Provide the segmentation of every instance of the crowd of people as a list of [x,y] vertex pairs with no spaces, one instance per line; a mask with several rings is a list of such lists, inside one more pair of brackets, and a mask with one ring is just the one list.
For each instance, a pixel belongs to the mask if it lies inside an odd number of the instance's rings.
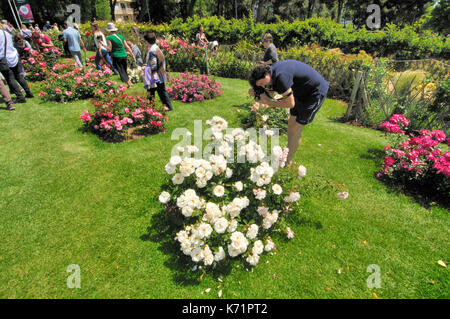
[[[271,33],[265,33],[261,40],[261,45],[266,49],[257,66],[252,70],[248,81],[252,87],[248,93],[262,103],[275,107],[286,108],[290,114],[288,122],[288,142],[289,152],[287,160],[289,166],[301,141],[302,130],[305,126],[313,121],[316,114],[321,107],[327,95],[329,84],[318,72],[308,65],[299,61],[291,60],[279,61],[277,52]],[[147,53],[143,56],[138,45],[126,40],[111,21],[106,27],[107,36],[102,32],[96,22],[91,22],[91,29],[96,49],[95,64],[98,70],[102,69],[102,63],[111,69],[114,73],[119,75],[122,82],[132,86],[128,73],[128,56],[131,56],[135,63],[142,68],[142,77],[145,89],[149,92],[149,98],[153,99],[157,91],[161,101],[167,110],[173,109],[170,99],[165,87],[166,78],[166,64],[164,54],[158,46],[156,34],[152,32],[146,32],[143,37],[147,45]],[[33,97],[24,75],[21,59],[32,48],[39,50],[43,48],[50,48],[54,45],[48,36],[40,31],[39,26],[26,25],[22,24],[20,31],[16,32],[13,26],[2,20],[0,27],[0,57],[2,61],[0,69],[12,93],[16,95],[17,100],[13,101],[3,82],[0,79],[0,92],[3,96],[9,110],[14,110],[13,102],[24,103],[29,98]],[[79,67],[83,68],[81,49],[86,53],[86,47],[82,39],[77,25],[70,26],[66,21],[61,36],[70,54],[75,60]],[[218,51],[218,41],[208,41],[202,25],[194,40],[198,46],[207,48],[215,55]],[[51,25],[48,20],[42,30],[58,29],[57,24]],[[22,94],[20,87],[24,89],[26,96]],[[275,98],[274,92],[278,92],[279,97]]]

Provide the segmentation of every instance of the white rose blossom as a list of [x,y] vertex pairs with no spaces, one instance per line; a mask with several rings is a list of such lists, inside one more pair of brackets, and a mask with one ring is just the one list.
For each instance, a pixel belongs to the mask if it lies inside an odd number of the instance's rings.
[[301,164],[298,168],[298,178],[300,179],[304,177],[305,175],[306,177],[306,167],[305,167],[302,165]]
[[164,191],[160,194],[159,199],[159,201],[164,204],[167,203],[170,199],[170,194],[168,192]]
[[214,195],[218,197],[222,197],[225,193],[225,188],[221,185],[217,185],[214,189],[213,191]]

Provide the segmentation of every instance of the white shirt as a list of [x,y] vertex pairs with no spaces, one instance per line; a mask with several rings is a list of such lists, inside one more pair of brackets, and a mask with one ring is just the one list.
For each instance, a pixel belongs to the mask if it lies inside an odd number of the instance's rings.
[[93,34],[94,38],[95,45],[98,50],[98,41],[97,36],[100,35],[102,36],[102,40],[101,41],[102,47],[106,49],[107,46],[107,42],[105,37],[103,33],[99,31],[100,32],[96,33]]
[[0,58],[1,58],[5,57],[5,35],[6,37],[7,42],[6,51],[6,57],[9,67],[11,68],[16,66],[19,60],[19,57],[18,52],[14,46],[13,42],[12,35],[6,31],[0,30]]

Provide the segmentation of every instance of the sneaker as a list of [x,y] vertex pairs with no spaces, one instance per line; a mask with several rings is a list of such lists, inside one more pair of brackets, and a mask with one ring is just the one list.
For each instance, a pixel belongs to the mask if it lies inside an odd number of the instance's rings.
[[12,110],[10,111],[15,110],[14,104],[10,103],[12,104],[8,105],[6,109],[8,110]]
[[30,92],[28,93],[27,93],[25,97],[28,98],[34,98],[34,95]]

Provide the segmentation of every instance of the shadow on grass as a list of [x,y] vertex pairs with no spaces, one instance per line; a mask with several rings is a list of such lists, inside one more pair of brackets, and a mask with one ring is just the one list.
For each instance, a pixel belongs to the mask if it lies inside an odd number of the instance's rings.
[[[169,220],[166,210],[161,210],[156,214],[152,215],[151,220],[151,226],[147,228],[147,234],[142,235],[140,239],[144,241],[151,241],[159,244],[158,250],[160,250],[168,258],[164,263],[165,266],[172,270],[174,282],[183,286],[200,284],[203,272],[199,269],[195,271],[192,271],[194,264],[189,256],[184,255],[180,249],[180,244],[175,239],[176,234],[179,229],[174,223]],[[229,262],[208,270],[208,274],[209,274],[216,278],[228,275],[231,271],[233,262]]]
[[143,127],[137,127],[129,128],[124,135],[106,136],[97,134],[94,132],[87,130],[83,127],[81,127],[76,130],[84,134],[90,133],[98,137],[102,141],[106,143],[120,143],[128,141],[137,140],[146,137],[150,136],[157,135],[162,132],[157,132],[153,131],[149,128]]
[[[187,286],[192,286],[200,284],[204,272],[201,270],[192,271],[194,264],[189,256],[184,255],[180,249],[180,244],[175,239],[176,233],[182,227],[168,217],[168,213],[164,210],[160,210],[157,214],[152,215],[151,220],[151,226],[147,228],[147,234],[142,235],[140,239],[144,241],[149,241],[159,244],[158,249],[168,258],[163,265],[172,270],[174,282],[180,285]],[[231,273],[232,268],[243,263],[240,258],[227,258],[216,267],[208,268],[208,274],[214,278],[225,277]],[[320,230],[324,228],[321,222],[312,220],[307,217],[298,218],[298,214],[292,214],[287,216],[290,223],[299,226],[304,226]],[[273,236],[277,241],[286,240],[286,236],[274,232]],[[244,268],[249,265],[244,263]]]
[[[398,195],[403,195],[407,196],[420,205],[428,209],[434,206],[441,206],[448,209],[450,208],[450,196],[444,187],[442,193],[436,190],[436,184],[442,184],[433,179],[434,178],[423,179],[419,181],[412,180],[406,180],[394,181],[385,177],[377,177],[378,171],[373,173],[374,178],[384,184],[388,189],[389,193],[394,193]],[[372,160],[380,170],[384,161],[385,153],[382,149],[371,149],[368,150],[368,154],[364,154],[360,155],[360,158]],[[446,184],[444,179],[442,185]],[[444,195],[446,191],[448,195]]]

